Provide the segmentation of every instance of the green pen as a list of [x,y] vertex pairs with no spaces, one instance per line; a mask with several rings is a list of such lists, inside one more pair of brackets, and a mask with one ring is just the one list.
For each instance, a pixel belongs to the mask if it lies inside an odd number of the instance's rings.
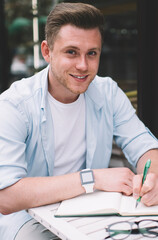
[[[143,185],[147,175],[149,169],[151,164],[151,160],[149,159],[148,159],[145,165],[143,174],[142,185]],[[136,204],[135,208],[136,206],[137,208],[139,201],[140,203],[141,197],[141,196],[137,199]]]

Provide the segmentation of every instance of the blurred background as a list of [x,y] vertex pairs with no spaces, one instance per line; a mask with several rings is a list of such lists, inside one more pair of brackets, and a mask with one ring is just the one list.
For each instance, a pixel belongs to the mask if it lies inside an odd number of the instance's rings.
[[[5,32],[0,36],[5,36],[6,39],[3,46],[4,51],[4,44],[6,47],[5,52],[8,68],[9,78],[8,84],[18,79],[29,76],[46,66],[46,64],[41,55],[40,48],[40,44],[44,37],[44,28],[47,17],[50,11],[57,3],[63,1],[53,0],[4,0],[4,19],[0,19],[5,21]],[[104,13],[105,17],[105,39],[101,58],[101,62],[99,71],[99,75],[104,76],[110,76],[116,80],[124,90],[136,90],[137,68],[137,15],[136,0],[90,0],[88,1],[79,1],[84,2],[94,5]],[[76,2],[70,0],[65,2]]]

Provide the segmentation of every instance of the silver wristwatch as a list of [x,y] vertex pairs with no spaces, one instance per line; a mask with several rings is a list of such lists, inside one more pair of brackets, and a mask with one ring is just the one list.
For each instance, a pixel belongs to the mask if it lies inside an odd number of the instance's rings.
[[80,175],[81,181],[82,186],[85,188],[86,193],[90,193],[94,191],[94,178],[93,171],[90,169],[84,169],[80,171]]

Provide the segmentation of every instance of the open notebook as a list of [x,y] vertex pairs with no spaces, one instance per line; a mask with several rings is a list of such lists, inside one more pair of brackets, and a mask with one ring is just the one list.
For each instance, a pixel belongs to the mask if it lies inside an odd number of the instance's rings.
[[110,215],[131,216],[152,215],[158,215],[158,206],[154,206],[148,207],[144,205],[140,202],[136,208],[135,209],[136,201],[132,196],[126,196],[116,192],[111,192],[95,191],[95,192],[88,194],[84,194],[74,198],[62,201],[58,209],[55,214],[56,217],[60,217],[81,216],[89,216],[106,215]]

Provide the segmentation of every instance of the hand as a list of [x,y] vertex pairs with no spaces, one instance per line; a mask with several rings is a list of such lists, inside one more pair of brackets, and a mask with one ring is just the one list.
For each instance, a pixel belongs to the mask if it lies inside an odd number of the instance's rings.
[[94,170],[95,186],[96,189],[104,191],[110,191],[120,192],[126,195],[131,195],[133,192],[133,178],[134,174],[130,169],[126,168],[108,168],[106,169],[96,169]]
[[133,178],[133,195],[135,199],[138,199],[140,195],[142,197],[141,202],[147,206],[157,205],[158,203],[158,176],[154,173],[148,173],[148,174],[145,181],[144,182],[143,186],[142,183],[143,174],[137,175],[136,174]]

